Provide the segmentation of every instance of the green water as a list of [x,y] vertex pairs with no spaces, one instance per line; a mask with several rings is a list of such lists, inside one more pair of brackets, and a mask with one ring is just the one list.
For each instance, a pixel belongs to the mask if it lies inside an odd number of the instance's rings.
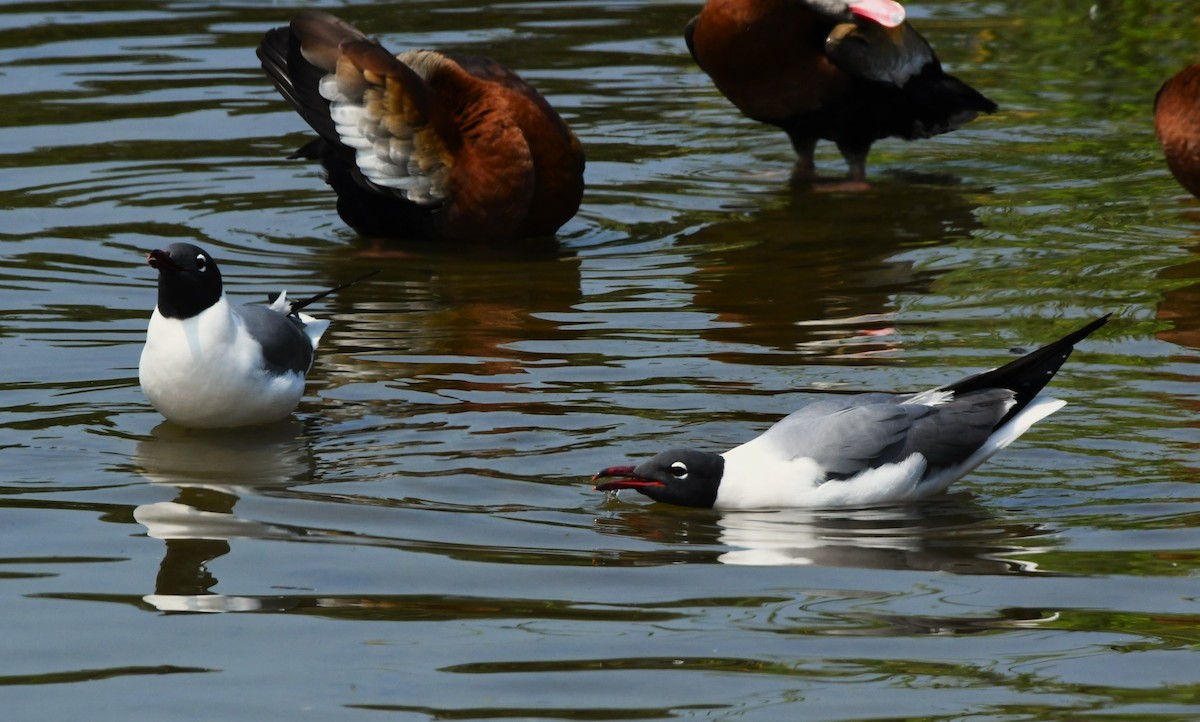
[[[369,243],[343,227],[315,167],[285,158],[306,140],[306,130],[258,70],[254,46],[292,11],[275,3],[112,2],[0,3],[0,360],[0,639],[0,698],[11,719],[163,720],[443,719],[1174,720],[1200,717],[1197,646],[1200,495],[1200,206],[1170,178],[1154,140],[1149,107],[1161,81],[1194,60],[1200,16],[1190,2],[1021,3],[932,1],[909,4],[909,16],[952,71],[997,101],[1002,111],[930,142],[881,141],[868,162],[874,188],[854,195],[790,189],[791,148],[782,134],[739,117],[690,61],[680,35],[699,2],[344,3],[332,9],[394,48],[429,47],[489,54],[519,70],[549,98],[578,133],[589,157],[584,205],[553,246],[514,253]],[[632,494],[610,502],[588,483],[594,471],[682,444],[721,452],[806,402],[844,391],[926,388],[1001,362],[1112,310],[1116,318],[1074,355],[1052,389],[1070,404],[939,499],[918,506],[837,513],[728,513],[660,507]],[[191,434],[163,425],[137,389],[136,365],[155,290],[145,251],[181,239],[202,245],[220,261],[231,297],[249,301],[282,287],[303,294],[378,267],[382,275],[313,309],[333,321],[295,419],[254,433]],[[820,146],[819,170],[842,173],[836,149]]]

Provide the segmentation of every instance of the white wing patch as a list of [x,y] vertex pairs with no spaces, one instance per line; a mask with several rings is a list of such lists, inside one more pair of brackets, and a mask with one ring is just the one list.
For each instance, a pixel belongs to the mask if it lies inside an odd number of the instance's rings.
[[[955,392],[939,388],[935,388],[915,394],[899,402],[903,405],[914,405],[937,406],[953,401],[955,397]],[[1007,413],[1017,402],[1015,396],[1004,402],[1004,413]]]
[[304,325],[304,331],[310,342],[314,352],[316,351],[319,341],[323,334],[329,327],[331,321],[324,319],[317,319],[302,312],[298,312],[297,316]]
[[[317,350],[319,340],[330,324],[330,320],[320,320],[301,312],[296,315],[304,325],[304,331],[312,346],[313,352]],[[278,296],[268,307],[271,311],[287,315],[290,305],[287,299],[287,293],[286,289],[280,292]]]
[[[366,81],[359,69],[350,67],[324,76],[319,85],[319,94],[330,102],[330,114],[342,143],[355,150],[355,163],[365,178],[375,185],[394,190],[411,202],[424,206],[437,206],[446,197],[449,168],[440,158],[436,150],[423,148],[420,139],[421,128],[416,128],[394,113],[389,113],[389,92],[403,92],[398,83],[373,84]],[[436,61],[420,56],[433,55],[442,58],[439,54],[423,51],[408,51],[396,57],[424,78]],[[350,63],[346,60],[340,59],[339,66]]]
[[936,388],[917,393],[901,402],[906,405],[918,405],[937,406],[953,400],[955,392]]
[[287,292],[285,288],[279,294],[274,301],[269,304],[268,308],[276,313],[286,314],[289,306],[287,299]]

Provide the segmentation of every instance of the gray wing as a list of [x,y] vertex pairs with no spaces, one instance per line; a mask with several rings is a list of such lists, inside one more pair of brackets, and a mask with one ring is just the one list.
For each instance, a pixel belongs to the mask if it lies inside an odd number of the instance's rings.
[[914,453],[922,453],[931,469],[949,466],[964,460],[987,440],[1011,403],[1014,394],[1006,389],[987,389],[937,404],[903,404],[904,397],[881,394],[867,394],[814,403],[786,417],[765,432],[761,440],[783,458],[811,457],[824,471],[828,480],[844,479],[871,468],[901,461]]
[[312,343],[303,330],[304,324],[294,317],[285,315],[264,306],[248,304],[235,309],[244,322],[248,332],[262,346],[265,367],[270,373],[281,374],[290,372],[306,374],[311,366],[313,358]]
[[962,462],[984,444],[1004,419],[1016,398],[1015,392],[1005,388],[991,388],[959,395],[949,402],[930,407],[934,412],[919,419],[910,429],[901,457],[915,452],[922,454],[933,468],[950,466]]

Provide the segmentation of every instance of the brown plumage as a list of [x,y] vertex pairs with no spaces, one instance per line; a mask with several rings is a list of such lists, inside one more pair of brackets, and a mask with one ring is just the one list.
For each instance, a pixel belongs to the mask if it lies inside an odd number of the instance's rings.
[[269,30],[257,50],[263,68],[280,92],[320,137],[297,154],[321,161],[338,198],[338,212],[346,223],[364,235],[497,242],[550,235],[575,214],[582,198],[584,158],[579,141],[545,99],[515,73],[489,58],[448,56],[429,50],[411,50],[396,56],[346,22],[322,11],[305,11],[288,26]]
[[867,152],[874,141],[888,137],[921,139],[956,129],[983,112],[993,112],[997,105],[969,86],[944,72],[929,43],[903,20],[903,7],[890,0],[709,0],[686,28],[685,39],[694,58],[722,93],[748,117],[784,129],[798,154],[796,177],[814,178],[813,153],[818,138],[834,141],[848,163],[850,181],[865,181]]
[[1180,184],[1195,196],[1200,197],[1200,65],[1192,65],[1176,74],[1161,87],[1156,96],[1154,107],[1155,130],[1171,171]]

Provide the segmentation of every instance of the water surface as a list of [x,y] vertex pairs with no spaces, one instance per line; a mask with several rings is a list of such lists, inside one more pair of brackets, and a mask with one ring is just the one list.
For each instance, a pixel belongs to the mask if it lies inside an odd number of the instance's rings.
[[[1067,3],[921,1],[908,10],[949,68],[999,102],[1002,112],[930,142],[879,142],[869,161],[874,187],[863,194],[812,193],[786,183],[793,152],[782,134],[739,117],[690,61],[679,33],[700,2],[348,2],[329,7],[392,46],[486,53],[516,68],[547,95],[580,135],[589,156],[584,207],[549,246],[493,252],[371,242],[344,228],[316,168],[287,158],[309,135],[256,66],[257,38],[295,10],[281,3],[113,2],[0,3],[0,220],[0,394],[0,562],[3,705],[22,719],[318,719],[1173,720],[1200,716],[1200,668],[1196,656],[1200,439],[1200,207],[1168,175],[1153,136],[1149,107],[1159,83],[1194,59],[1195,8],[1187,1],[1098,3],[1092,15]],[[1112,310],[1115,320],[1075,354],[1053,387],[1070,404],[941,498],[920,505],[859,511],[726,513],[661,507],[634,495],[608,500],[587,482],[596,470],[679,444],[724,451],[803,403],[837,392],[925,388],[1000,363]],[[304,294],[379,267],[380,277],[331,298],[315,311],[333,321],[295,418],[253,433],[191,434],[164,424],[141,397],[135,371],[155,286],[143,253],[177,240],[200,244],[220,260],[230,296],[249,302],[281,287]],[[837,151],[821,145],[820,171],[843,172]]]

